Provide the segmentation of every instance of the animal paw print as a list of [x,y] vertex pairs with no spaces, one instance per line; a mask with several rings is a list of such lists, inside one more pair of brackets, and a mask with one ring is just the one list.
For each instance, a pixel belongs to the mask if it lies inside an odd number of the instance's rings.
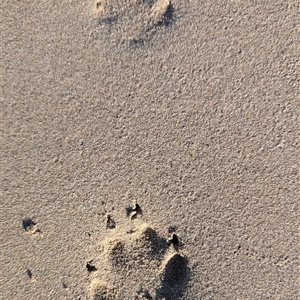
[[169,26],[173,19],[173,12],[174,10],[170,0],[134,0],[130,1],[126,0],[94,0],[93,8],[98,17],[99,25],[108,28],[110,33],[123,41],[126,40],[133,44],[140,44],[151,38],[155,32],[161,28]]
[[186,289],[190,274],[187,257],[179,251],[180,242],[176,234],[173,232],[171,239],[168,240],[158,234],[154,227],[142,221],[142,219],[134,219],[133,221],[129,219],[128,224],[124,226],[117,226],[113,229],[109,229],[109,237],[101,243],[97,256],[93,260],[93,271],[91,274],[91,282],[89,288],[90,299],[95,300],[147,299],[163,300],[174,300],[181,299]]

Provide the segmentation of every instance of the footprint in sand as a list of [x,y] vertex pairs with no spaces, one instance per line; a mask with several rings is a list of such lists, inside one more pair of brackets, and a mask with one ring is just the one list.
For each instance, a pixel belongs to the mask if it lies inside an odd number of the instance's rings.
[[187,257],[179,251],[179,241],[177,235],[173,234],[172,239],[168,240],[160,236],[152,226],[143,222],[141,218],[137,218],[133,220],[129,218],[127,224],[109,229],[109,235],[107,239],[102,242],[97,252],[97,256],[93,258],[93,264],[95,272],[90,273],[91,282],[89,288],[89,295],[91,300],[111,300],[132,299],[175,300],[182,299],[188,283],[190,275]]
[[130,1],[126,0],[93,0],[93,9],[98,19],[98,24],[104,28],[108,29],[111,36],[115,35],[120,41],[128,41],[132,45],[139,45],[150,39],[157,31],[165,27],[168,27],[172,22],[174,18],[174,9],[170,0],[134,0]]
[[[168,240],[158,234],[158,232],[151,225],[147,224],[142,221],[142,209],[137,205],[133,208],[127,208],[127,223],[116,226],[116,221],[113,222],[114,226],[105,226],[109,231],[109,235],[100,245],[95,257],[87,263],[87,267],[91,281],[89,288],[89,297],[93,300],[111,300],[136,299],[175,300],[182,299],[188,283],[190,275],[190,271],[187,258],[179,249],[180,243],[178,236],[173,232],[171,238]],[[106,221],[110,224],[112,217],[110,214]]]

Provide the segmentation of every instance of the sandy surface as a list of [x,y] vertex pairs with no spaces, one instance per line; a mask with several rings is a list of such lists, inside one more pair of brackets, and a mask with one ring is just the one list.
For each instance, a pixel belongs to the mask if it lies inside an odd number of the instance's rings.
[[298,198],[299,194],[299,46],[299,12],[298,1],[203,0],[196,1],[104,0],[45,1],[39,0],[13,1],[3,0],[1,4],[2,59],[1,76],[2,92],[1,189],[1,299],[189,299],[297,299],[299,272]]

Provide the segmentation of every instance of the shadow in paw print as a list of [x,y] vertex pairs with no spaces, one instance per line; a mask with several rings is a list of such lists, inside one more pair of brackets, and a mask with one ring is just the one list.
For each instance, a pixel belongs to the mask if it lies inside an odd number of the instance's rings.
[[29,278],[32,279],[32,275],[33,277],[32,273],[30,269],[27,269],[26,272]]
[[97,271],[97,268],[93,265],[92,264],[93,260],[89,261],[86,265],[86,267],[89,273]]
[[157,292],[157,296],[156,299],[179,300],[183,295],[187,287],[188,282],[190,277],[190,271],[186,257],[185,257],[178,253],[174,253],[166,260],[164,268],[162,275],[162,281],[161,286]]

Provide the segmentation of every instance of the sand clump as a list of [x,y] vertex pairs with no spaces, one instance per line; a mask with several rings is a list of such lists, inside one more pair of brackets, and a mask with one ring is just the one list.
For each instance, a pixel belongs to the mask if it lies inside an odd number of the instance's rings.
[[90,284],[89,291],[89,296],[91,300],[116,300],[118,296],[116,290],[109,286],[107,283],[97,279],[93,279]]
[[151,16],[155,23],[157,24],[162,23],[167,21],[167,20],[170,16],[172,8],[170,0],[157,0],[153,5],[151,9]]

